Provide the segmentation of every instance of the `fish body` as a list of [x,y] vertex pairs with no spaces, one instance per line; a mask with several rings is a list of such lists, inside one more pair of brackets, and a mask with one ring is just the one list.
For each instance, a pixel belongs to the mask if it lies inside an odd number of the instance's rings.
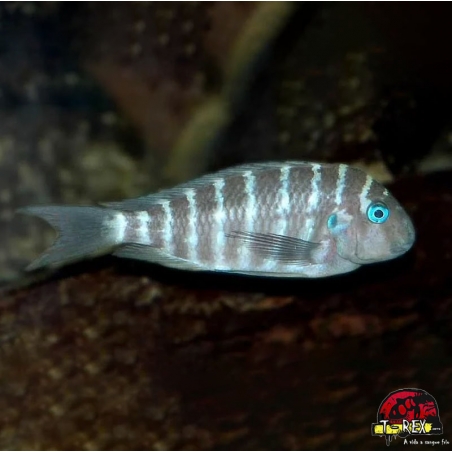
[[414,244],[415,234],[413,224],[405,211],[389,191],[365,172],[347,165],[288,161],[248,164],[226,169],[160,192],[139,198],[104,204],[98,207],[42,206],[24,208],[22,212],[40,217],[49,222],[59,233],[59,237],[53,246],[28,267],[34,269],[46,266],[58,266],[92,256],[111,252],[117,256],[155,262],[166,266],[185,270],[216,271],[278,277],[323,277],[352,271],[365,264],[392,259],[406,252]]

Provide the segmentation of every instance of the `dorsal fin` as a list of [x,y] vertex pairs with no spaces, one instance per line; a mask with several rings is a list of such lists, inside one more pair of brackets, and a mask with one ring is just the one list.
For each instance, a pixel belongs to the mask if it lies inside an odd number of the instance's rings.
[[149,207],[157,202],[156,198],[157,194],[152,194],[137,198],[120,201],[112,202],[105,202],[99,203],[99,205],[112,209],[126,211],[138,211],[147,210]]
[[303,166],[312,165],[312,163],[296,161],[285,161],[281,162],[264,162],[248,163],[221,170],[217,172],[205,175],[191,181],[180,184],[172,188],[164,189],[155,193],[137,198],[114,202],[100,203],[99,204],[109,208],[127,211],[147,210],[151,206],[160,203],[165,200],[170,200],[179,197],[184,194],[186,190],[198,188],[214,182],[219,179],[225,179],[231,177],[240,175],[247,171],[259,172],[272,169],[278,169],[284,166],[295,166],[299,167]]

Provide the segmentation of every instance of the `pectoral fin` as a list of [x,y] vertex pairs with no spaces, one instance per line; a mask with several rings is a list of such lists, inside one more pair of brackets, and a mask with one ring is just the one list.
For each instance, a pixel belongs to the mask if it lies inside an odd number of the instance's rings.
[[234,231],[225,235],[234,240],[240,241],[256,253],[265,258],[274,260],[286,264],[294,264],[307,265],[312,263],[312,252],[321,244],[282,235],[267,233],[255,233]]

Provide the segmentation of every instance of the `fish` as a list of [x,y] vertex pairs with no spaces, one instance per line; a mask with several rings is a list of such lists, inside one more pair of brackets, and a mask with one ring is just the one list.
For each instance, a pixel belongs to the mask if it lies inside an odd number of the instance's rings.
[[225,169],[146,196],[114,202],[100,203],[96,206],[34,206],[22,208],[18,212],[42,218],[59,233],[55,243],[26,269],[33,270],[49,267],[58,267],[92,257],[110,253],[119,257],[146,261],[181,270],[236,273],[254,276],[316,278],[351,272],[364,265],[393,259],[407,252],[415,241],[415,228],[406,211],[384,186],[362,170],[342,163],[319,163],[299,161],[279,161],[244,164]]

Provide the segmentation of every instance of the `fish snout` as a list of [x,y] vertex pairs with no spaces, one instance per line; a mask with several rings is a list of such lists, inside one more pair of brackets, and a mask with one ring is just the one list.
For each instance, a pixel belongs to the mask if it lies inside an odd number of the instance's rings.
[[398,242],[392,245],[390,249],[392,254],[396,255],[400,255],[406,253],[413,246],[415,239],[415,231],[413,226],[410,222],[408,229],[407,230],[406,236],[402,242]]

